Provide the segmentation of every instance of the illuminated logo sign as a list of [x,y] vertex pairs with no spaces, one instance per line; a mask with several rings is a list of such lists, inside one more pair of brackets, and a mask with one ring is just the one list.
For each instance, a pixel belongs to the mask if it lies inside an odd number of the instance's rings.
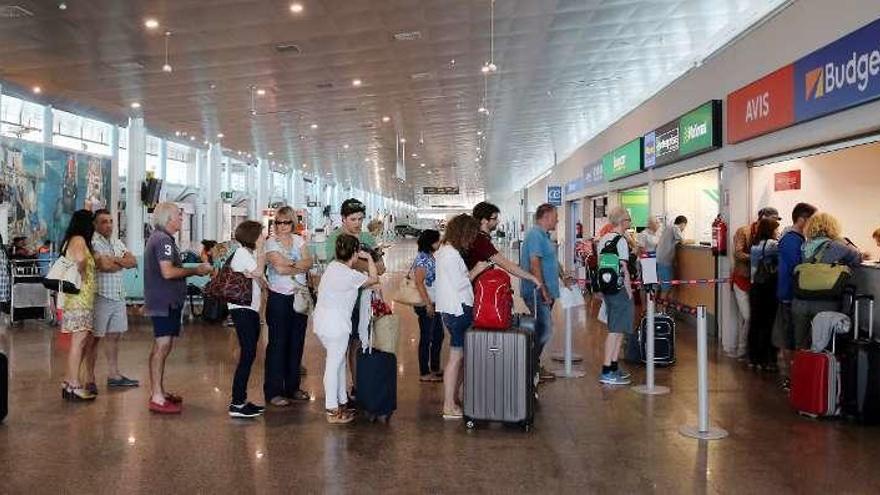
[[622,146],[607,154],[603,158],[603,171],[605,179],[610,181],[640,172],[642,170],[643,148],[643,139],[640,137]]
[[721,147],[721,101],[714,100],[704,104],[690,112],[652,131],[645,136],[645,168],[666,165],[705,152]]

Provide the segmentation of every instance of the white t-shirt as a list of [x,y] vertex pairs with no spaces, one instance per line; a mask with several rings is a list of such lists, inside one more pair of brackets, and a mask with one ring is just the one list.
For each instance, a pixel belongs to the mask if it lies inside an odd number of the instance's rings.
[[450,245],[445,244],[435,253],[436,267],[436,278],[434,283],[435,295],[435,309],[439,312],[459,316],[463,314],[462,305],[474,306],[474,300],[473,289],[465,263],[458,251]]
[[659,241],[660,236],[656,232],[652,234],[651,232],[646,229],[641,232],[637,235],[637,241],[638,245],[648,252],[656,252]]
[[358,296],[359,290],[368,279],[368,275],[353,269],[338,261],[332,261],[322,275],[318,290],[318,297],[313,319],[314,325],[314,332],[319,335],[333,338],[351,333],[351,318]]
[[[251,272],[257,269],[257,262],[252,252],[248,249],[244,247],[239,247],[235,252],[230,263],[230,268],[236,272]],[[250,309],[256,312],[259,312],[261,301],[261,288],[259,284],[256,280],[252,280],[252,301],[250,306],[244,306],[228,303],[229,310],[236,309]]]

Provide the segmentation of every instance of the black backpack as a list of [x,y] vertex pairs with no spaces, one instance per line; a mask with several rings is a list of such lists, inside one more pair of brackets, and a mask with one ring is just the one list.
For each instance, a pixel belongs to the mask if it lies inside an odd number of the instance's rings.
[[599,289],[603,294],[612,295],[618,293],[623,285],[620,272],[620,259],[617,245],[622,237],[622,235],[618,234],[605,244],[599,252],[599,257],[597,276],[597,284]]

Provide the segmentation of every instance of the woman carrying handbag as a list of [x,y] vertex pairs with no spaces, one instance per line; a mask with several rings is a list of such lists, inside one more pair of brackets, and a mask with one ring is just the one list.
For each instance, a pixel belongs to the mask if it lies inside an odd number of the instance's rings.
[[95,296],[97,291],[96,278],[96,267],[91,244],[94,231],[92,212],[86,210],[77,210],[72,216],[62,243],[61,256],[74,263],[81,278],[78,294],[63,294],[63,312],[61,332],[71,334],[71,341],[67,365],[67,371],[62,390],[62,396],[65,400],[76,401],[93,401],[97,395],[97,388],[91,376],[91,383],[86,383],[86,377],[80,377],[80,370],[88,368],[83,365],[88,346],[92,345],[92,340]]
[[277,407],[291,406],[292,401],[310,401],[310,395],[301,389],[301,366],[311,298],[307,283],[308,272],[313,263],[306,241],[300,235],[294,234],[296,217],[293,208],[287,206],[277,209],[274,219],[275,233],[266,243],[269,288],[266,317],[269,335],[266,353],[264,391],[266,401]]

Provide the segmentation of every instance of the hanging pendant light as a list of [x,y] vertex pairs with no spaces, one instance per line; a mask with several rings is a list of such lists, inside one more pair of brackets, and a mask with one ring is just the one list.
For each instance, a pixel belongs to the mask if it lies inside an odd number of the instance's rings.
[[162,68],[163,72],[170,73],[174,70],[173,69],[169,62],[169,42],[171,34],[171,31],[165,31],[165,62]]

